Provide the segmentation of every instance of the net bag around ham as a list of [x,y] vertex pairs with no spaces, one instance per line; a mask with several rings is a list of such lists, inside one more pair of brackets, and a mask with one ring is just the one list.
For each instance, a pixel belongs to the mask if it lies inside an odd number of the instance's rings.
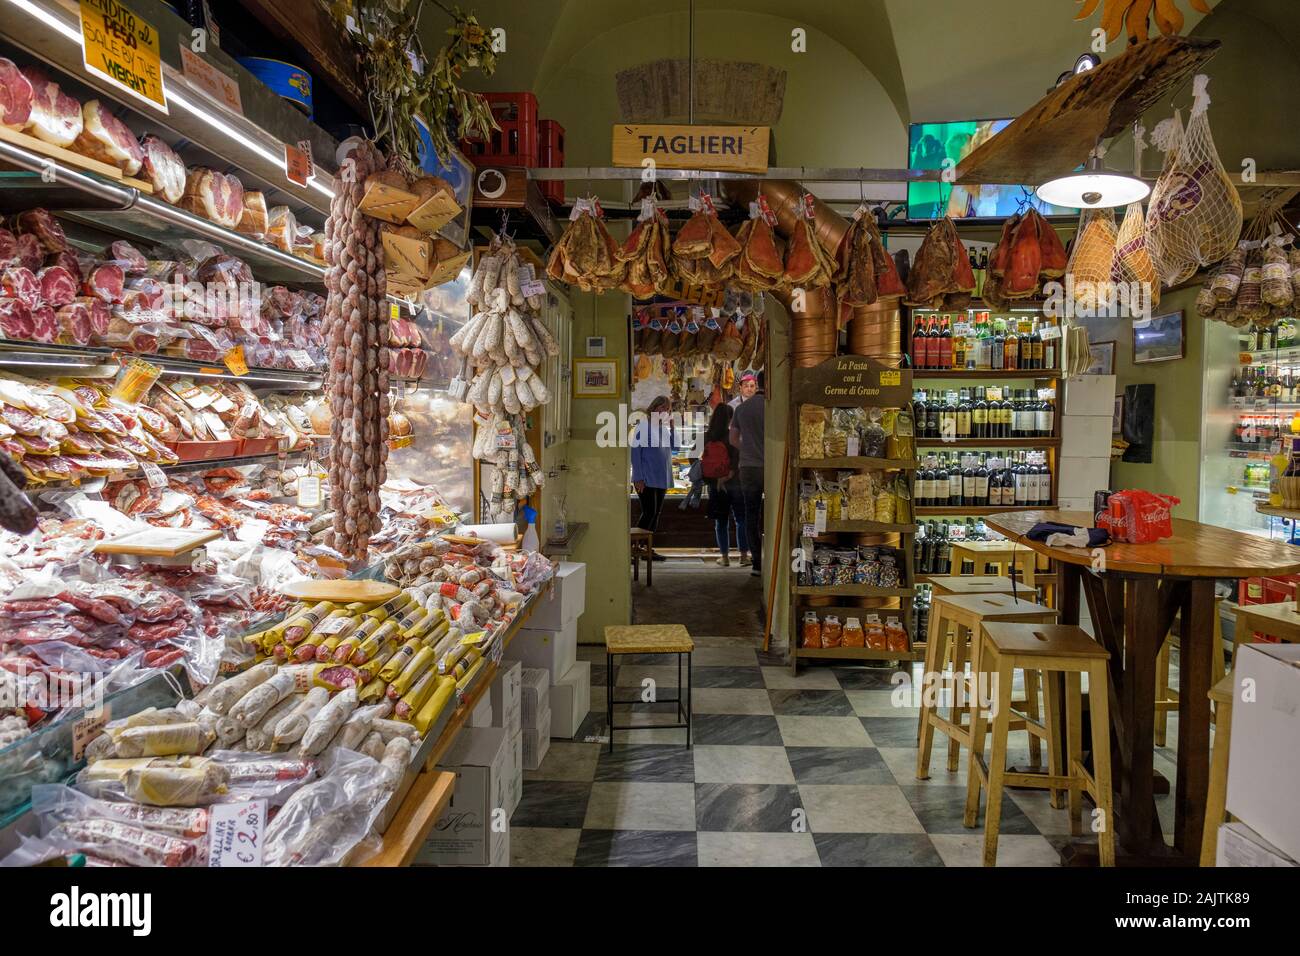
[[1117,234],[1115,252],[1110,274],[1110,282],[1127,284],[1140,290],[1139,302],[1131,302],[1133,311],[1147,314],[1159,304],[1161,286],[1160,279],[1147,247],[1145,217],[1141,202],[1135,202],[1128,207]]
[[1160,276],[1168,287],[1190,278],[1198,269],[1218,263],[1234,249],[1240,236],[1243,220],[1242,202],[1219,157],[1210,130],[1208,118],[1208,76],[1199,73],[1193,81],[1193,104],[1185,132],[1178,114],[1158,125],[1152,137],[1166,153],[1166,164],[1150,196],[1146,221],[1148,248]]
[[1081,214],[1080,223],[1067,267],[1067,274],[1073,277],[1073,293],[1076,307],[1086,310],[1094,310],[1107,298],[1111,271],[1117,244],[1117,231],[1112,208],[1085,209]]

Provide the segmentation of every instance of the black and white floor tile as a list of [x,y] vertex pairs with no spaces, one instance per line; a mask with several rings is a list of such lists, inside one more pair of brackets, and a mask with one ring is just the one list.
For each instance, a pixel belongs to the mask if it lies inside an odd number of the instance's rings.
[[[511,821],[512,866],[981,866],[983,801],[976,829],[963,826],[967,777],[964,751],[955,772],[947,770],[947,738],[936,738],[928,780],[916,779],[918,707],[896,670],[846,667],[809,667],[794,676],[777,651],[765,654],[744,639],[695,637],[692,748],[685,748],[685,730],[659,726],[678,721],[675,703],[631,704],[618,707],[615,722],[634,728],[616,731],[611,753],[606,715],[606,673],[603,647],[581,646],[578,658],[593,661],[591,712],[573,741],[554,740],[539,770],[525,773],[523,798]],[[1046,791],[1008,790],[1002,807],[998,862],[1000,866],[1058,866],[1060,850],[1071,840],[1067,811],[1052,808]],[[677,696],[676,660],[646,656],[620,660],[613,678],[618,697],[634,697],[649,686],[660,698]],[[1173,781],[1177,722],[1172,715],[1167,747],[1157,748],[1155,767]],[[1011,735],[1009,763],[1026,766],[1031,760],[1024,733]],[[1157,798],[1162,825],[1173,826],[1173,797]]]

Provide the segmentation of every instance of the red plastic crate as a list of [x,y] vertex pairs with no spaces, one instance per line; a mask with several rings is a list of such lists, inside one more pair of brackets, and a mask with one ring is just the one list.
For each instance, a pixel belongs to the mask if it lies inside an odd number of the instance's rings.
[[[560,168],[564,166],[565,147],[564,142],[565,130],[556,120],[541,119],[538,123],[539,155],[538,165],[543,168]],[[541,193],[550,203],[561,206],[564,202],[564,181],[554,180],[540,183]]]
[[538,138],[538,108],[536,96],[530,92],[499,92],[483,94],[500,129],[492,132],[487,141],[466,139],[461,141],[462,152],[473,162],[477,164],[535,167],[539,165]]

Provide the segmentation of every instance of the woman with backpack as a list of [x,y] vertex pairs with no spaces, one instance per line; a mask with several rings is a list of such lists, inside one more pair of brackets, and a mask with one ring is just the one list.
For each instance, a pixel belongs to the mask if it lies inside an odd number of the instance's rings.
[[739,451],[729,442],[729,432],[734,409],[723,402],[715,408],[706,431],[703,454],[700,459],[701,471],[709,492],[708,517],[714,520],[716,540],[720,555],[717,561],[720,566],[730,566],[729,551],[731,517],[736,516],[738,547],[741,553],[740,564],[748,564],[748,546],[743,516],[738,513],[743,506],[738,474]]

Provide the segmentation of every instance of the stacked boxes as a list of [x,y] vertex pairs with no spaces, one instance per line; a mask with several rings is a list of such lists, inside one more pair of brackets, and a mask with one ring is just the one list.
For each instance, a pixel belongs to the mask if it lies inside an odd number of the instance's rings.
[[524,770],[537,770],[548,751],[551,732],[550,687],[550,673],[544,669],[524,667],[522,671],[521,690],[522,756]]
[[1060,464],[1058,468],[1058,506],[1063,510],[1092,511],[1094,492],[1110,488],[1110,455],[1116,380],[1115,375],[1083,375],[1065,381],[1064,399],[1059,405],[1062,416],[1060,432],[1062,439]]
[[503,728],[464,728],[437,769],[457,775],[450,806],[430,830],[415,860],[415,865],[509,866],[509,834],[510,794],[508,790],[512,753]]
[[[526,628],[521,629],[506,650],[506,657],[521,661],[525,669],[525,686],[529,669],[546,674],[546,701],[530,718],[529,689],[525,687],[523,712],[525,767],[536,769],[528,760],[531,753],[539,763],[547,745],[530,746],[529,730],[534,732],[533,743],[544,726],[548,736],[573,739],[590,710],[590,662],[576,660],[577,622],[585,607],[585,564],[561,562],[549,598],[534,610]],[[535,688],[532,692],[534,699],[543,696]]]
[[517,662],[503,662],[491,689],[489,697],[496,726],[501,728],[505,733],[510,756],[507,790],[509,798],[507,806],[508,814],[512,816],[522,797],[522,773],[524,768],[522,754],[521,695],[522,666]]

